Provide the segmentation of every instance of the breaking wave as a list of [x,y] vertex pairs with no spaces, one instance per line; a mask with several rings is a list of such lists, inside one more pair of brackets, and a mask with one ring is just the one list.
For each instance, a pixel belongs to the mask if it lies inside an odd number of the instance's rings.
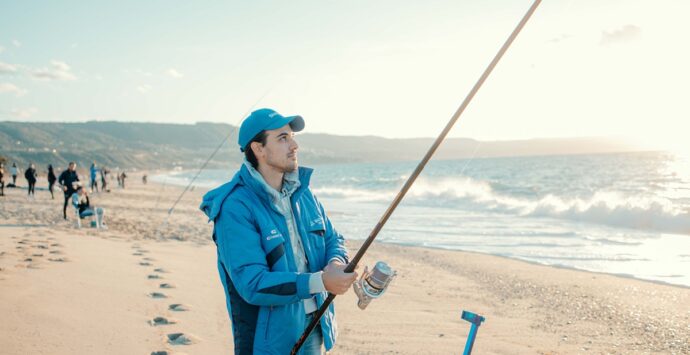
[[[587,198],[558,196],[551,194],[534,198],[510,196],[506,194],[496,192],[488,182],[465,178],[425,179],[420,178],[405,198],[405,203],[424,206],[469,209],[481,209],[487,211],[530,217],[552,218],[642,230],[684,234],[690,234],[690,210],[681,208],[665,197],[651,197],[625,196],[618,192],[600,191]],[[391,202],[398,189],[372,190],[349,187],[325,187],[315,189],[315,193],[321,197],[353,200],[359,202],[373,202],[386,203]]]

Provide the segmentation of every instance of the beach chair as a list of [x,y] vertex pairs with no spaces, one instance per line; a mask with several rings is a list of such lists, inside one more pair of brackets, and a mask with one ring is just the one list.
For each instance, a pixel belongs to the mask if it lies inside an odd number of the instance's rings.
[[81,220],[83,219],[88,220],[91,225],[95,221],[97,229],[101,229],[102,227],[98,218],[96,210],[92,209],[87,210],[80,214],[78,204],[73,201],[73,205],[75,212],[75,219],[76,221],[75,226],[78,230],[82,227]]

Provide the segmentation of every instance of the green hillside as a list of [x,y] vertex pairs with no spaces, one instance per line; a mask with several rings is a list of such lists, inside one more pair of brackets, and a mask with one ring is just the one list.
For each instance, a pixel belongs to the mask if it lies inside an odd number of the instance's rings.
[[[64,167],[70,161],[75,161],[82,167],[88,167],[92,161],[112,169],[169,169],[175,167],[194,169],[200,167],[223,140],[230,135],[228,140],[210,163],[209,168],[224,168],[234,166],[243,158],[236,145],[236,130],[232,125],[215,123],[175,124],[115,122],[64,123],[0,122],[0,157],[5,157],[9,163],[18,162],[24,168],[31,162],[42,168],[51,163],[57,167]],[[415,160],[420,159],[433,142],[433,138],[393,139],[371,136],[343,136],[313,133],[301,133],[298,138],[300,146],[300,161],[305,164]],[[483,142],[461,138],[446,139],[434,159],[457,159],[471,157],[486,157],[528,155],[577,154],[629,151],[636,149],[628,143],[600,138],[542,139],[516,141]]]

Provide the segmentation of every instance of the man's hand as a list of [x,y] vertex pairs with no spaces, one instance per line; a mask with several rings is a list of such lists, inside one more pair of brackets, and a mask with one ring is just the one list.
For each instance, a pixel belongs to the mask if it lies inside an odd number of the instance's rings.
[[324,268],[322,275],[322,280],[327,291],[333,294],[341,295],[347,292],[358,276],[357,272],[347,273],[344,272],[346,265],[336,261],[333,261]]

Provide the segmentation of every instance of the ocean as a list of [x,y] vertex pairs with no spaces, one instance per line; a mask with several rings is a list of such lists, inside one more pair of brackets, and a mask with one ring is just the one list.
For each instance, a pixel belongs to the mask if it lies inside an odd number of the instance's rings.
[[[543,264],[619,275],[690,287],[690,160],[667,152],[634,153],[467,159],[430,162],[376,239],[382,242],[485,253]],[[417,162],[330,164],[313,166],[312,189],[326,209],[337,230],[350,239],[365,239],[415,167]],[[207,170],[193,184],[198,189],[209,189],[229,180],[235,171]],[[186,186],[197,171],[187,171],[154,176],[151,181]]]

